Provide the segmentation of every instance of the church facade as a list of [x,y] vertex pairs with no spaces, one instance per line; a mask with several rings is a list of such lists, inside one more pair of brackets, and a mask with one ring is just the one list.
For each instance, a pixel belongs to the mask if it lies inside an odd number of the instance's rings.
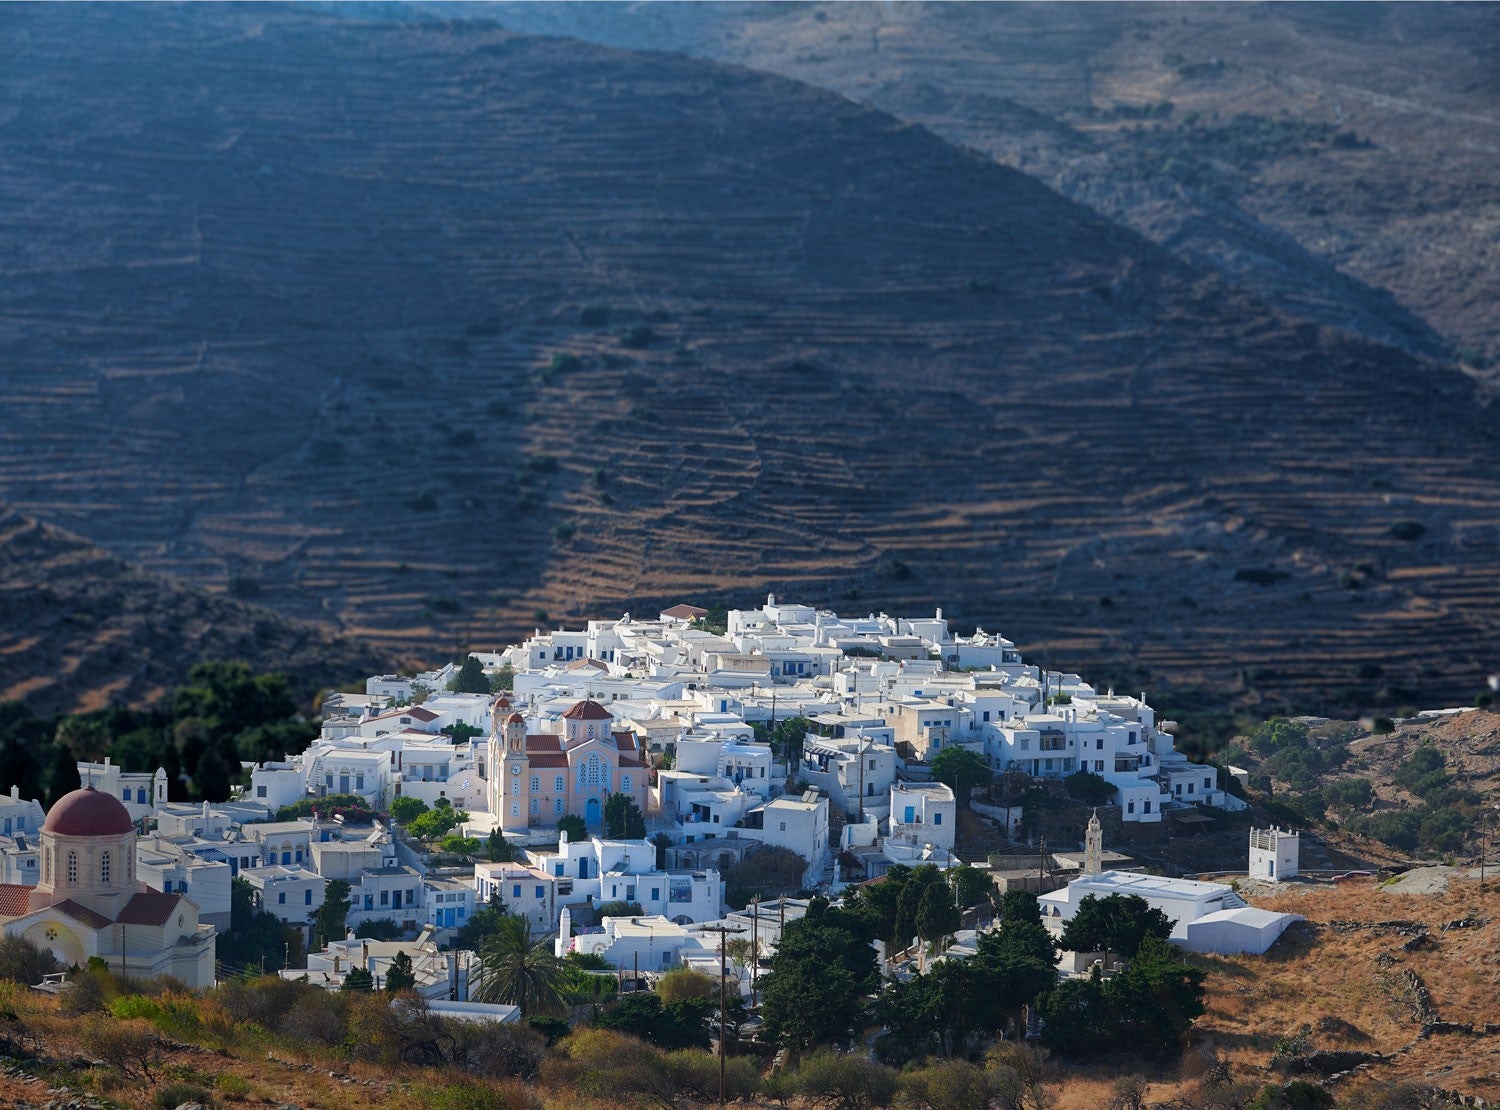
[[40,834],[40,876],[35,887],[0,883],[0,930],[51,951],[64,966],[82,966],[97,956],[113,971],[141,978],[171,977],[192,988],[212,986],[215,980],[216,930],[200,922],[198,907],[182,894],[153,891],[135,877],[136,830],[129,811],[116,797],[89,786],[65,795],[49,811]]
[[583,819],[590,830],[602,830],[604,801],[611,792],[629,796],[644,812],[648,793],[648,769],[632,733],[612,731],[613,717],[603,705],[588,699],[574,704],[562,717],[563,733],[528,734],[524,717],[514,712],[504,715],[510,705],[502,697],[493,709],[487,762],[489,807],[504,832],[522,832],[533,826],[550,826],[569,813]]

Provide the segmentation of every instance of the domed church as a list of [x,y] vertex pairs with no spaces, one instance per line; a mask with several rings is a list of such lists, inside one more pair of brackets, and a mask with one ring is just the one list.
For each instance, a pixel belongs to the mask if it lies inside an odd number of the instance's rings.
[[198,907],[182,894],[153,891],[135,877],[136,830],[126,807],[111,794],[98,791],[91,784],[61,797],[48,813],[40,835],[40,879],[35,887],[0,883],[0,930],[51,950],[64,966],[82,965],[97,955],[115,972],[145,978],[169,976],[191,987],[209,987],[215,982],[216,932],[211,925],[200,924]]

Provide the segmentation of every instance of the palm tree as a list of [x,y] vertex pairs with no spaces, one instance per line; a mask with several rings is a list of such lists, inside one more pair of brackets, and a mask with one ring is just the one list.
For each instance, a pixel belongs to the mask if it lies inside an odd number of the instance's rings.
[[480,1002],[518,1005],[523,1016],[563,1016],[567,1011],[561,992],[564,974],[563,964],[552,952],[548,941],[544,938],[532,941],[530,921],[520,916],[508,916],[502,922],[498,930],[483,942],[480,954],[481,978],[476,997]]

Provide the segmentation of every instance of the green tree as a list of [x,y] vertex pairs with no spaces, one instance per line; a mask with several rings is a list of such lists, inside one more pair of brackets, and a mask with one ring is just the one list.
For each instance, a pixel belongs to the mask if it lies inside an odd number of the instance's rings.
[[482,664],[476,656],[470,654],[465,657],[456,675],[448,683],[448,690],[456,693],[487,694],[491,693],[491,680],[484,672]]
[[385,941],[393,941],[399,939],[402,935],[403,931],[394,919],[388,918],[366,920],[356,927],[355,932],[356,939],[371,939]]
[[414,988],[416,980],[411,958],[405,951],[397,953],[388,967],[385,979],[384,990],[391,994]]
[[761,980],[763,1012],[769,1034],[779,1044],[798,1051],[821,1043],[848,1043],[863,1023],[864,997],[875,990],[880,979],[866,924],[854,914],[831,908],[825,898],[812,898],[804,917],[787,925],[767,973]]
[[599,904],[596,908],[596,916],[600,920],[606,917],[635,917],[642,916],[644,912],[642,905],[638,902],[632,902],[621,900],[614,900]]
[[398,823],[405,826],[429,810],[427,804],[418,798],[407,796],[400,796],[393,800],[390,807],[390,816]]
[[1076,952],[1102,952],[1107,966],[1109,954],[1115,952],[1127,958],[1134,956],[1145,938],[1153,935],[1164,941],[1170,936],[1174,924],[1162,911],[1151,907],[1144,898],[1134,895],[1113,894],[1102,898],[1090,895],[1082,900],[1072,918],[1065,925],[1060,942],[1065,949]]
[[409,833],[425,842],[437,841],[469,818],[467,813],[447,805],[437,807],[419,815],[406,826]]
[[236,877],[231,880],[231,927],[217,937],[217,956],[227,965],[247,968],[252,966],[279,967],[284,962],[289,930],[272,914],[255,906],[255,890],[244,878]]
[[1343,808],[1363,809],[1369,806],[1375,796],[1371,779],[1360,777],[1339,779],[1329,783],[1322,792],[1330,805]]
[[1111,1049],[1114,1044],[1111,1009],[1105,996],[1103,981],[1096,968],[1091,977],[1066,980],[1041,1000],[1040,1012],[1044,1020],[1043,1042],[1049,1049],[1067,1056],[1084,1056]]
[[512,1004],[520,1008],[522,1016],[561,1016],[565,1010],[560,991],[564,973],[561,961],[554,956],[548,938],[532,939],[529,920],[508,915],[484,942],[480,951],[480,980],[477,997],[480,1002]]
[[494,693],[509,692],[513,690],[515,670],[509,662],[502,664],[491,680],[489,692]]
[[988,874],[974,867],[964,865],[948,870],[945,874],[959,904],[965,908],[981,906],[994,906],[999,900],[1000,892]]
[[1002,920],[1000,928],[979,935],[975,954],[968,964],[980,981],[979,1004],[984,1027],[998,1032],[1009,1026],[1016,1039],[1023,1040],[1026,1033],[1025,1009],[1035,1004],[1037,999],[1055,986],[1057,978],[1055,963],[1056,947],[1050,934],[1037,917],[1016,915]]
[[989,785],[993,778],[993,772],[979,755],[962,748],[950,747],[942,749],[932,761],[932,772],[934,779],[947,785],[953,790],[959,807],[968,807],[970,789]]
[[443,837],[439,844],[439,848],[441,852],[467,857],[472,857],[478,854],[481,848],[481,843],[478,838],[451,834]]
[[932,1055],[943,1057],[967,1055],[970,1045],[988,1031],[981,997],[982,981],[963,961],[945,960],[936,963],[929,971],[904,982],[898,980],[889,985],[878,1000],[874,1011],[887,1030],[876,1048],[883,1061],[897,1065]]
[[1125,968],[1106,983],[1105,992],[1114,1018],[1113,1027],[1117,1043],[1148,1054],[1167,1056],[1178,1052],[1193,1021],[1204,1013],[1204,984],[1206,971],[1182,963],[1177,957],[1177,950],[1158,937],[1149,933],[1142,938],[1136,953]]
[[487,939],[499,932],[504,921],[510,918],[498,893],[494,893],[488,906],[481,907],[458,929],[452,946],[457,949],[479,951]]
[[369,971],[361,967],[349,969],[340,988],[343,991],[358,992],[371,992],[374,988],[373,976]]
[[704,1020],[715,1010],[714,1000],[706,997],[688,997],[665,1003],[657,993],[642,991],[624,995],[613,1007],[593,1021],[596,1026],[632,1035],[664,1049],[708,1048],[710,1043]]
[[512,862],[514,858],[513,850],[499,829],[495,827],[485,841],[485,851],[487,858],[490,862]]
[[957,931],[961,924],[961,915],[953,894],[945,883],[934,883],[925,888],[918,909],[915,922],[917,935],[930,945],[936,946],[941,940]]
[[1250,744],[1255,751],[1264,757],[1268,757],[1283,749],[1303,747],[1307,745],[1307,726],[1291,721],[1284,717],[1273,717],[1258,728],[1250,735]]
[[626,795],[619,793],[611,793],[606,799],[604,809],[604,819],[607,838],[612,840],[633,839],[644,839],[646,834],[644,817],[637,803]]
[[580,843],[588,840],[589,836],[586,824],[582,818],[573,814],[567,814],[558,820],[557,825],[560,834],[566,833],[570,843]]
[[331,880],[326,883],[323,905],[312,916],[312,945],[317,950],[324,950],[330,942],[343,940],[347,934],[346,918],[351,905],[349,882],[342,880]]
[[1088,806],[1103,806],[1109,804],[1115,793],[1115,789],[1104,777],[1085,770],[1080,770],[1066,777],[1064,782],[1069,797]]

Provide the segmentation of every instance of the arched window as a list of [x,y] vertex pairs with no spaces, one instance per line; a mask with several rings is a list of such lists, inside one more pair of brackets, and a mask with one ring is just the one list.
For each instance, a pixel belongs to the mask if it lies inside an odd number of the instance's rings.
[[533,816],[539,814],[540,804],[538,798],[532,797],[530,805],[530,811]]
[[621,788],[622,792],[629,794],[631,788],[631,779],[629,775],[622,776]]
[[539,793],[540,789],[540,776],[532,776],[531,781],[531,792],[534,794]]
[[67,858],[67,884],[74,887],[77,883],[78,873],[78,859],[76,851],[69,851]]
[[100,867],[100,881],[104,884],[109,884],[111,880],[111,859],[110,852],[107,850],[102,853]]
[[512,816],[519,816],[519,807],[518,802],[514,801],[512,803]]
[[582,789],[606,786],[608,781],[609,764],[597,754],[591,754],[587,759],[578,765],[578,787]]
[[561,797],[559,797],[554,800],[554,814],[560,816],[563,812],[563,801]]
[[555,783],[554,788],[555,792],[561,793],[564,789],[564,776],[558,774],[555,778]]

